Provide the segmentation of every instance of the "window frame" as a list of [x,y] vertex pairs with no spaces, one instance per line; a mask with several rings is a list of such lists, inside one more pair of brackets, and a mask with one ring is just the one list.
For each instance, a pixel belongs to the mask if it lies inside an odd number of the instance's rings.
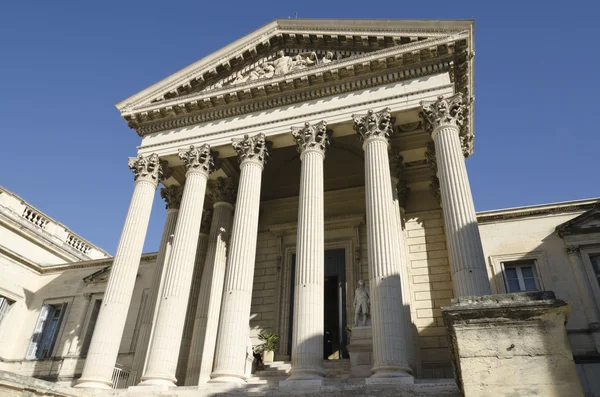
[[[63,338],[65,327],[68,322],[68,318],[73,302],[73,297],[64,297],[60,298],[47,299],[43,301],[35,323],[27,350],[25,354],[25,359],[32,360],[39,360],[50,359],[59,355],[59,348],[64,347]],[[41,346],[41,342],[47,329],[49,319],[48,315],[44,321],[42,330],[34,352],[30,352],[32,343],[34,342],[35,331],[38,326],[43,309],[46,306],[53,306],[51,307],[61,306],[61,312],[59,317],[57,326],[54,332],[48,353],[45,357],[40,357],[38,352]]]
[[591,260],[591,256],[600,255],[600,245],[595,244],[586,246],[579,245],[580,249],[579,251],[581,262],[582,260],[588,279],[590,287],[591,285],[592,292],[596,301],[597,308],[600,301],[600,285],[596,277]]
[[489,271],[492,281],[491,285],[492,289],[492,294],[505,294],[509,293],[506,286],[506,280],[504,263],[518,262],[523,261],[532,261],[535,267],[536,283],[538,291],[553,290],[551,275],[546,256],[543,251],[530,251],[532,252],[494,255],[489,256]]
[[[503,276],[504,277],[505,289],[508,293],[529,292],[542,291],[541,287],[540,278],[538,267],[534,259],[527,259],[529,260],[508,261],[502,262]],[[526,290],[525,287],[524,277],[522,271],[522,267],[532,267],[533,269],[534,280],[536,289],[535,291],[531,290]],[[516,269],[517,273],[517,280],[519,283],[519,288],[522,290],[516,291],[509,291],[509,288],[507,274],[507,267]]]
[[[11,299],[0,293],[0,327],[1,329],[2,325],[6,320],[7,319],[10,312],[11,308],[16,302],[16,301]],[[4,312],[1,311],[4,306],[5,308]],[[7,304],[3,305],[3,300]]]

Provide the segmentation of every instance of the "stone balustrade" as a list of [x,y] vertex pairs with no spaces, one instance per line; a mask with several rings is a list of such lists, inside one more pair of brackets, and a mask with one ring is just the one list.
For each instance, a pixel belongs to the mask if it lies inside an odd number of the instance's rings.
[[65,226],[45,214],[41,211],[30,205],[20,197],[0,186],[0,216],[5,217],[28,230],[42,237],[48,242],[68,252],[81,260],[109,258],[108,253],[97,247],[88,241],[74,233]]

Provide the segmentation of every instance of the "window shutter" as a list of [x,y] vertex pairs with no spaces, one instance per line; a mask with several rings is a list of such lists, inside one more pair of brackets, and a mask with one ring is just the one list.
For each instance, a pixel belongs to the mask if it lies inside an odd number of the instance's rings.
[[66,315],[67,303],[61,304],[60,311],[59,318],[58,318],[52,339],[49,349],[48,357],[52,357],[55,356],[54,351],[55,346],[59,343],[62,336],[62,323],[65,316]]
[[37,352],[39,344],[42,338],[44,328],[50,312],[52,307],[46,304],[42,306],[38,320],[35,327],[32,335],[30,344],[26,354],[26,359],[33,359],[37,358]]

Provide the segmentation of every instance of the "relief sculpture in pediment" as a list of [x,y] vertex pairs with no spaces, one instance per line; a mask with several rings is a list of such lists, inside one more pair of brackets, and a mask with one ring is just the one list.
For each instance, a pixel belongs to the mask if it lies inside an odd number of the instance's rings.
[[235,85],[251,81],[266,79],[278,76],[281,76],[317,65],[331,63],[334,59],[334,54],[328,51],[320,60],[316,52],[305,52],[299,53],[293,56],[286,55],[285,51],[281,50],[277,54],[276,58],[271,60],[264,60],[250,69],[236,72],[234,79],[229,82],[223,81],[216,84],[214,88],[219,88],[226,86]]

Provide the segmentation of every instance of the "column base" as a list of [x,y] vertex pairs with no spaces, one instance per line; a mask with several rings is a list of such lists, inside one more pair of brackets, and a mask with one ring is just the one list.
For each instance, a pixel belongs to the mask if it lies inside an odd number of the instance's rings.
[[150,387],[155,388],[153,387],[162,388],[170,388],[177,387],[175,378],[166,376],[163,377],[159,376],[142,376],[141,381],[136,387],[145,388]]
[[414,378],[411,374],[404,372],[395,372],[393,373],[379,374],[375,374],[370,377],[365,379],[365,385],[374,385],[397,384],[414,384]]
[[323,387],[324,381],[322,378],[304,379],[294,379],[290,378],[283,380],[279,382],[279,391],[312,391],[319,390]]
[[112,389],[112,381],[107,379],[101,378],[80,378],[75,386],[73,386],[74,388],[91,389]]
[[211,379],[206,383],[219,383],[240,384],[246,384],[245,377],[237,374],[213,373],[211,375]]

